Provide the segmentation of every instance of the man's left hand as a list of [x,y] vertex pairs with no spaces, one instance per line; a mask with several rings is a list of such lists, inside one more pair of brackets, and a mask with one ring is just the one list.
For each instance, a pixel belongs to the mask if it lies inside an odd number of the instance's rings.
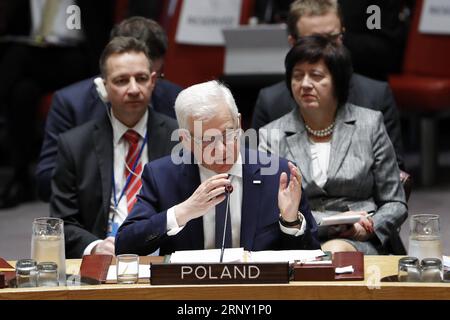
[[302,193],[301,184],[302,179],[300,174],[299,169],[290,162],[288,164],[290,171],[290,177],[289,181],[286,173],[284,171],[280,176],[280,180],[278,198],[278,205],[282,216],[284,220],[289,222],[297,220],[298,216],[297,216]]

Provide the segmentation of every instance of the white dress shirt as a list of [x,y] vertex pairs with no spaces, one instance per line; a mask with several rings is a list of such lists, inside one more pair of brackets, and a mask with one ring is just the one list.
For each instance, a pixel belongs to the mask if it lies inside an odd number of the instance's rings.
[[[232,232],[232,248],[240,248],[241,217],[243,191],[242,160],[240,152],[237,160],[227,173],[231,175],[231,183],[233,187],[233,191],[230,196],[230,213]],[[215,248],[215,207],[212,207],[203,217],[204,247],[206,249],[211,249]],[[174,207],[167,210],[167,233],[169,237],[175,235],[182,230],[184,226],[180,227],[177,222],[176,219]],[[279,224],[282,231],[287,234],[298,236],[303,235],[306,227],[306,222],[301,212],[300,214],[303,219],[300,228],[288,228]],[[202,183],[211,177],[218,174],[200,165],[199,164],[200,181]]]
[[[113,131],[114,168],[115,187],[118,204],[117,208],[115,208],[114,192],[111,192],[111,197],[109,217],[109,222],[112,217],[112,220],[120,226],[126,218],[128,214],[126,193],[125,192],[120,200],[119,199],[126,182],[125,171],[126,158],[129,148],[129,144],[123,137],[127,130],[131,129],[137,132],[140,136],[139,149],[144,141],[147,129],[148,110],[133,128],[129,128],[122,123],[116,118],[111,109],[111,120]],[[140,161],[144,166],[148,161],[148,142],[144,147],[141,156]],[[94,246],[103,240],[96,240],[87,246],[84,251],[84,255],[90,254]]]
[[329,163],[330,156],[331,142],[314,142],[310,140],[310,145],[312,161],[312,178],[318,186],[322,188],[325,184],[327,180],[327,174]]

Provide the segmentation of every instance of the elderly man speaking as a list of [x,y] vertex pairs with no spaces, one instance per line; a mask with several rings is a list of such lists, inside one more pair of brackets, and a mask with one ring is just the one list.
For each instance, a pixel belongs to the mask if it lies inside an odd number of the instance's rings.
[[[243,247],[247,250],[314,249],[320,248],[317,236],[317,226],[306,199],[302,194],[301,179],[298,168],[284,159],[241,147],[240,142],[240,116],[234,99],[228,88],[215,80],[189,87],[179,94],[175,106],[182,146],[181,158],[177,152],[147,164],[142,175],[142,189],[133,210],[119,229],[116,239],[116,254],[131,253],[146,255],[160,248],[160,255],[170,254],[175,251],[220,248],[224,238],[225,247]],[[229,217],[225,220],[226,189],[229,194]],[[275,164],[277,170],[263,170]]]

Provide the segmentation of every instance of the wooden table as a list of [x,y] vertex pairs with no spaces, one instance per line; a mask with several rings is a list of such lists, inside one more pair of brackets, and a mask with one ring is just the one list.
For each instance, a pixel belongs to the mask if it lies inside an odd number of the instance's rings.
[[[450,299],[450,283],[411,283],[379,282],[382,277],[397,274],[397,264],[400,256],[365,256],[365,281],[308,282],[292,282],[285,284],[237,285],[155,286],[148,284],[122,285],[112,284],[85,286],[73,286],[49,288],[12,288],[0,289],[0,299],[61,299],[65,300],[82,299],[105,299],[109,300],[122,299],[143,300],[147,299],[180,300],[223,300],[227,299],[238,300],[242,299],[261,300],[305,300],[312,299],[317,300],[324,299],[343,300],[402,299],[428,299],[432,300],[445,299]],[[67,273],[77,273],[81,260],[67,260]]]

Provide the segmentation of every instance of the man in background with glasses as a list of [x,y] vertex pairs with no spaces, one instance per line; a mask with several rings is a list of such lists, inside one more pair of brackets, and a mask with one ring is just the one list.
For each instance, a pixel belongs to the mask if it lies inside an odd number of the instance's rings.
[[[297,0],[291,4],[287,22],[288,32],[288,41],[291,47],[295,44],[297,40],[301,37],[317,34],[328,36],[341,45],[345,34],[345,29],[337,0]],[[404,171],[403,146],[401,138],[401,130],[398,112],[393,95],[388,83],[371,79],[358,74],[354,73],[350,81],[348,102],[359,106],[381,111],[384,117],[384,123],[395,150],[400,169]],[[289,92],[284,81],[273,85],[262,89],[259,94],[255,105],[252,122],[252,127],[257,130],[266,124],[279,118],[297,107]]]
[[[320,249],[317,239],[317,226],[311,214],[306,198],[302,195],[301,178],[298,168],[284,159],[241,147],[240,140],[240,115],[233,97],[228,88],[216,81],[211,81],[192,86],[182,91],[176,100],[175,107],[182,143],[182,153],[173,152],[171,156],[158,159],[146,165],[142,177],[142,187],[138,200],[131,213],[120,227],[116,239],[116,254],[131,253],[146,255],[160,247],[160,256],[180,250],[193,250],[231,247],[254,251],[288,249]],[[278,166],[270,174],[266,169],[275,162]]]

